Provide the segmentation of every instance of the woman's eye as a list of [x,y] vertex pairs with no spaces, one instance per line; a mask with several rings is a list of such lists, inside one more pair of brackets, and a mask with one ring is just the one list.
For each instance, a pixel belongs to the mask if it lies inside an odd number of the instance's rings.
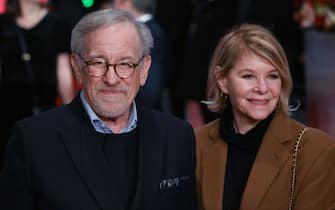
[[271,78],[269,79],[278,79],[279,77],[280,76],[276,74],[272,74],[268,76]]
[[247,79],[249,79],[253,78],[253,75],[249,74],[244,74],[246,75],[242,75],[242,78]]

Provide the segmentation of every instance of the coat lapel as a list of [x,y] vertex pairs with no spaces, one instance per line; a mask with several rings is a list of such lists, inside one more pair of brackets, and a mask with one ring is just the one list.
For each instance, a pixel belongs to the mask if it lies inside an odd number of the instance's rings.
[[280,170],[284,165],[290,156],[288,151],[284,146],[284,142],[289,141],[291,137],[290,138],[288,123],[288,118],[282,113],[279,110],[265,135],[263,140],[250,173],[246,187],[242,198],[241,205],[241,210],[252,209],[258,209],[259,205],[271,184],[278,174]]
[[122,209],[118,194],[113,195],[113,186],[111,178],[111,171],[103,152],[99,142],[92,141],[94,131],[86,114],[81,104],[79,97],[77,97],[75,101],[70,106],[70,111],[68,115],[67,131],[62,134],[64,143],[68,151],[79,174],[96,200],[101,209],[108,210],[117,207],[117,209]]
[[226,167],[227,151],[227,145],[222,142],[224,141],[220,138],[219,131],[219,123],[215,123],[209,131],[208,136],[212,140],[212,144],[204,148],[202,152],[203,162],[201,163],[202,167],[202,178],[201,182],[203,183],[202,192],[203,190],[203,200],[204,206],[209,209],[222,209],[222,205],[224,184],[225,171]]
[[157,126],[159,124],[153,114],[138,107],[138,115],[139,141],[139,172],[137,189],[135,195],[132,206],[132,209],[150,209],[150,206],[158,193],[162,170],[163,157],[164,152],[165,132],[161,128]]

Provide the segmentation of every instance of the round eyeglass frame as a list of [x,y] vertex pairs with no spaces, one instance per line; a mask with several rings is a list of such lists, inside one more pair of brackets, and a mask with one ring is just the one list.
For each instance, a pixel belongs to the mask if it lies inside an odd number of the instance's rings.
[[[100,76],[97,76],[93,74],[89,71],[90,66],[94,65],[94,62],[91,60],[87,60],[82,57],[79,53],[76,53],[76,54],[85,64],[86,65],[90,76],[96,78],[100,78],[104,77],[107,73],[109,69],[109,67],[113,67],[114,73],[121,79],[127,79],[131,77],[134,73],[137,66],[138,67],[142,60],[145,56],[141,56],[137,63],[126,62],[123,62],[115,64],[111,64],[107,62],[104,62],[105,69],[104,73]],[[122,65],[123,65],[126,64],[132,67],[133,70],[132,71],[127,77],[121,77],[117,69],[117,66]]]

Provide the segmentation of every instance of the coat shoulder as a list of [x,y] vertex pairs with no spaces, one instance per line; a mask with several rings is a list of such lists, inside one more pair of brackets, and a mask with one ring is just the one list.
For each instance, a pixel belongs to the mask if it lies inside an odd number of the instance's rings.
[[221,139],[219,131],[219,128],[220,120],[218,119],[215,120],[210,122],[201,127],[195,129],[196,142],[198,147],[200,147],[203,145],[211,144],[214,143],[215,140],[220,139]]
[[18,120],[18,125],[21,125],[31,127],[36,127],[40,126],[44,127],[48,125],[51,125],[59,123],[62,124],[61,122],[68,116],[68,112],[66,107],[60,107],[52,109],[51,109],[41,113],[26,118],[19,121]]
[[309,155],[306,157],[312,161],[313,159],[316,160],[321,157],[327,155],[329,155],[335,158],[335,139],[325,132],[319,129],[315,128],[308,128],[308,129],[305,133],[301,141],[301,150],[306,152],[304,153]]

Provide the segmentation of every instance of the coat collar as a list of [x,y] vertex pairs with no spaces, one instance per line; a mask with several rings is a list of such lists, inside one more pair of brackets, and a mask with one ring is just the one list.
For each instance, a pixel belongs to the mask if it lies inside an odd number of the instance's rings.
[[[67,122],[66,130],[61,133],[63,142],[70,155],[77,170],[83,181],[97,201],[101,209],[105,210],[112,209],[112,206],[120,205],[118,209],[123,209],[119,200],[119,195],[113,195],[113,185],[110,179],[112,171],[105,158],[102,150],[98,143],[93,141],[91,137],[94,133],[93,128],[78,96],[68,107]],[[151,113],[139,107],[138,111],[139,147],[139,172],[137,188],[132,205],[132,209],[138,209],[139,206],[148,206],[159,190],[158,186],[160,177],[163,148],[163,138],[164,134],[158,126],[157,121]]]
[[[273,119],[262,141],[261,145],[250,173],[246,187],[241,202],[241,209],[257,209],[258,206],[272,182],[290,156],[289,152],[284,146],[286,142],[292,140],[291,131],[289,127],[289,119],[286,114],[279,110],[277,110]],[[219,129],[220,120],[216,120],[208,126],[208,137],[212,140],[210,144],[203,148],[202,153],[203,160],[202,165],[202,191],[204,205],[210,209],[222,209],[222,204],[226,164],[228,147],[220,136]]]
[[132,205],[132,209],[151,209],[150,206],[153,202],[158,193],[159,188],[159,184],[161,176],[164,150],[164,144],[166,136],[166,132],[159,126],[158,120],[152,112],[144,109],[140,105],[138,108],[138,122],[140,146],[139,155],[139,169],[138,184],[137,189],[134,200]]
[[291,131],[289,127],[289,117],[285,115],[282,111],[278,110],[264,137],[261,144],[257,155],[254,163],[251,170],[245,190],[242,199],[240,209],[257,209],[265,194],[273,181],[280,171],[280,170],[288,160],[290,156],[290,152],[285,146],[285,142],[292,140]]

